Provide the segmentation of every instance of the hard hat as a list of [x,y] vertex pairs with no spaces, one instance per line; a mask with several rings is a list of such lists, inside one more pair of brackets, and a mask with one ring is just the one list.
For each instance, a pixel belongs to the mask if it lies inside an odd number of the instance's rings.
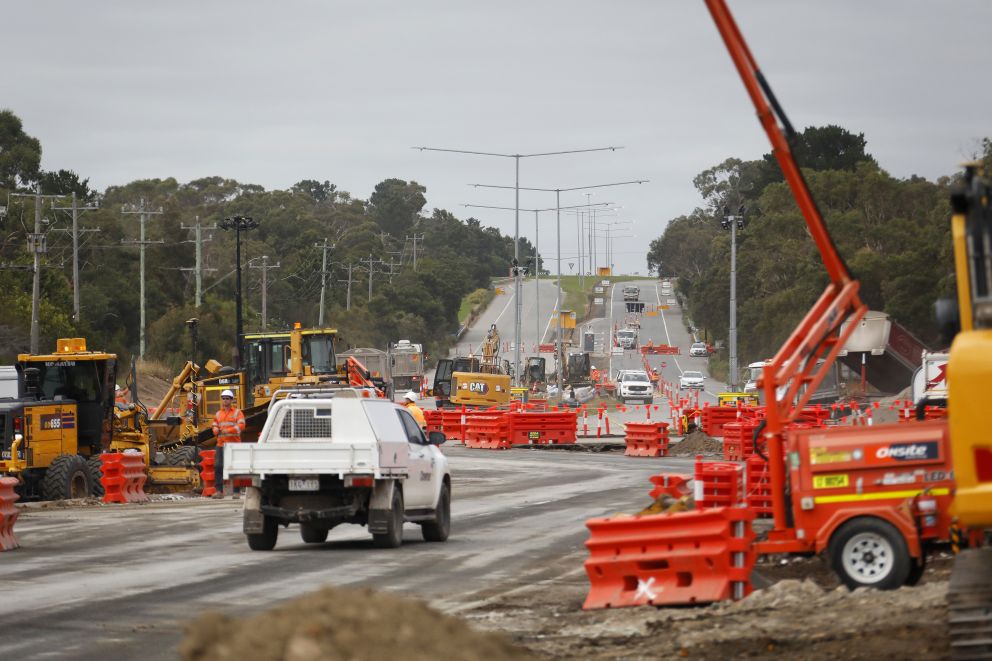
[[415,392],[411,390],[407,392],[404,396],[405,399],[411,401],[411,402],[415,402],[417,398],[417,396]]
[[119,384],[115,384],[115,391],[119,391],[121,390],[121,386]]
[[229,397],[233,399],[234,398],[234,394],[232,390],[229,389],[225,389],[221,394],[221,398]]

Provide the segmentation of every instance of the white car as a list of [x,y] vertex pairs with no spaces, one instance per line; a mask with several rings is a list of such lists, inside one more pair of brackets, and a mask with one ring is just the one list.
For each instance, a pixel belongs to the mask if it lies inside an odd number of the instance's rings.
[[692,344],[689,350],[689,355],[695,357],[703,357],[708,356],[708,352],[706,344],[698,342]]
[[618,331],[616,335],[619,346],[626,350],[636,349],[638,345],[638,338],[636,330],[629,328],[625,328]]
[[618,399],[625,403],[629,400],[640,400],[647,404],[653,403],[653,393],[654,387],[646,372],[642,370],[623,370],[618,373],[617,380],[617,395]]
[[679,382],[679,389],[698,389],[702,390],[704,387],[704,377],[702,373],[698,371],[686,371],[682,373]]

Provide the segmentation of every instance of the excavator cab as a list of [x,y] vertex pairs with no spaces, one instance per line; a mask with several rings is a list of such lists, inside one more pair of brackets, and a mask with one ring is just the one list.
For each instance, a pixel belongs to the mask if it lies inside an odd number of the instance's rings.
[[546,382],[546,359],[542,357],[531,357],[527,359],[526,376],[527,384],[542,383]]
[[444,358],[439,360],[436,367],[431,394],[436,398],[438,406],[442,406],[450,400],[451,394],[452,373],[457,372],[479,372],[481,367],[479,359],[472,357],[459,357],[452,359]]

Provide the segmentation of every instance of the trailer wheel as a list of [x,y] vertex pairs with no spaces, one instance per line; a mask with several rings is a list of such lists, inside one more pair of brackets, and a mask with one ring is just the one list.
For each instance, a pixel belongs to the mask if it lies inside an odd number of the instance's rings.
[[422,534],[425,541],[432,542],[443,542],[447,540],[450,532],[450,487],[447,481],[442,484],[436,511],[436,518],[432,521],[426,522],[422,524]]
[[87,467],[91,481],[91,495],[95,497],[102,498],[105,494],[105,489],[100,480],[102,476],[102,463],[99,455],[93,455],[87,461]]
[[390,514],[388,521],[387,529],[385,533],[373,533],[373,545],[378,548],[398,548],[402,543],[402,529],[404,521],[404,505],[402,493],[399,488],[394,488],[393,493]]
[[91,487],[91,477],[86,461],[82,456],[74,454],[64,454],[56,457],[45,472],[42,485],[42,492],[45,500],[58,500],[90,497]]
[[904,538],[894,526],[882,520],[870,517],[859,517],[846,522],[833,535],[829,544],[828,551],[833,569],[848,588],[869,587],[886,590],[897,589],[905,583],[910,573],[912,561]]
[[263,516],[263,531],[260,533],[252,533],[246,534],[248,544],[250,549],[256,551],[270,551],[275,547],[278,536],[278,525],[275,519],[268,516]]
[[329,530],[315,527],[311,525],[301,523],[300,526],[301,537],[303,542],[313,544],[324,543],[328,536]]

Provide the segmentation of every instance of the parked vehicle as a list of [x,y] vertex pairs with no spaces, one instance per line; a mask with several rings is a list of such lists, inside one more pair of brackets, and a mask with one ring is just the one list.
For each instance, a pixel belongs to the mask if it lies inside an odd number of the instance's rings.
[[323,543],[332,528],[344,522],[368,526],[376,547],[399,547],[403,541],[402,528],[405,521],[420,524],[425,541],[445,542],[450,530],[451,478],[447,460],[437,446],[444,442],[444,435],[434,431],[426,438],[411,414],[402,407],[381,398],[360,397],[359,389],[322,391],[312,390],[295,392],[273,404],[257,443],[235,443],[224,445],[224,478],[251,479],[246,495],[243,527],[251,550],[271,550],[276,545],[279,527],[299,523],[302,540],[307,543]]

